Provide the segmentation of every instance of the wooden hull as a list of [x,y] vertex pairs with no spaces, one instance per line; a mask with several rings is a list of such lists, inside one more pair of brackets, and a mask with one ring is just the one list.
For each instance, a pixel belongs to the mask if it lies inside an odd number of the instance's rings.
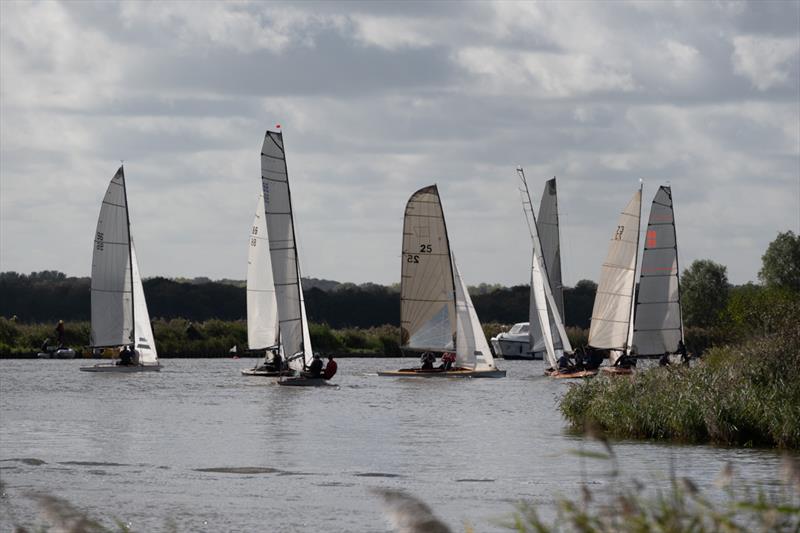
[[322,378],[315,378],[296,377],[277,381],[280,386],[290,386],[313,387],[319,387],[336,386],[328,382]]
[[604,374],[613,375],[631,375],[636,371],[631,368],[609,367],[603,367],[602,370]]
[[570,372],[563,373],[558,371],[545,374],[554,379],[581,379],[593,377],[598,374],[598,370],[584,370],[580,371]]
[[403,369],[392,371],[386,371],[378,372],[378,376],[389,377],[411,377],[418,378],[451,377],[474,378],[502,378],[506,376],[506,370],[497,370],[478,371],[466,369],[452,369],[447,371],[438,369],[428,370],[424,370],[416,368]]
[[242,369],[240,374],[247,376],[273,377],[290,376],[296,375],[293,370],[274,371],[270,370],[250,369]]
[[116,373],[156,372],[161,370],[161,364],[153,365],[133,365],[127,366],[112,364],[98,364],[91,367],[80,367],[80,371],[89,372]]

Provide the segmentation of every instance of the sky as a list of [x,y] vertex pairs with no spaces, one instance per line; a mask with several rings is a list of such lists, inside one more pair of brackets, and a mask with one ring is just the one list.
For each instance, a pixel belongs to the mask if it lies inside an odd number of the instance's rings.
[[403,209],[409,196],[422,186],[438,183],[454,254],[467,283],[525,284],[530,276],[531,245],[522,210],[515,167],[523,165],[537,206],[545,180],[557,176],[564,283],[597,278],[620,211],[644,179],[643,226],[658,185],[672,185],[681,269],[700,258],[726,264],[731,283],[755,282],[766,246],[782,231],[800,232],[800,2],[791,2],[374,2],[26,2],[0,1],[0,271],[58,270],[75,276],[89,276],[93,238],[102,197],[120,162],[124,159],[133,236],[143,276],[245,278],[248,237],[260,188],[260,148],[266,130],[280,123],[284,136],[303,276],[387,284],[399,282]]

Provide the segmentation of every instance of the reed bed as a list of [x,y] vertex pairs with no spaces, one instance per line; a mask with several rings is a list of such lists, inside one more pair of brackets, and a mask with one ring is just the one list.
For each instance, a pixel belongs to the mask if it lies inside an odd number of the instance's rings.
[[782,332],[748,340],[737,346],[716,347],[709,350],[703,358],[691,367],[658,367],[639,371],[631,378],[599,377],[586,383],[571,387],[561,400],[560,411],[576,430],[594,424],[616,437],[666,439],[687,442],[708,442],[728,445],[767,446],[795,449],[800,448],[800,330],[796,327]]

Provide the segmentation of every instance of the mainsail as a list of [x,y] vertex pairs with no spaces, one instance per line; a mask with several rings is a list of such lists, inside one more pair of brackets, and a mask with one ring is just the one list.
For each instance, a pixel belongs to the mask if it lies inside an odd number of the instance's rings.
[[[536,221],[547,277],[559,316],[564,318],[563,288],[562,284],[557,194],[556,179],[554,178],[545,182],[545,187],[540,203],[540,207]],[[538,320],[530,320],[530,327],[531,351],[538,353],[546,352],[546,342]],[[563,350],[561,338],[557,330],[557,322],[550,312],[551,334],[555,350]],[[539,305],[537,301],[531,301],[531,307],[532,311]]]
[[92,263],[91,288],[91,346],[96,347],[115,347],[134,343],[134,314],[131,278],[130,238],[128,210],[123,167],[120,167],[109,184],[102,203],[95,234]]
[[455,286],[448,237],[437,186],[433,185],[416,191],[410,198],[406,206],[403,231],[401,281],[401,346],[406,349],[440,351],[453,350],[456,331]]
[[[606,259],[602,266],[600,279],[594,303],[588,342],[593,348],[606,349],[622,352],[628,349],[632,343],[632,324],[633,302],[641,210],[641,198],[642,192],[641,187],[633,196],[620,215],[617,226],[611,238]],[[616,359],[612,352],[612,363]]]
[[633,340],[632,344],[640,355],[661,355],[666,352],[673,353],[678,352],[678,344],[683,338],[683,329],[680,300],[678,257],[671,187],[661,186],[653,199],[642,258],[640,280],[636,306]]
[[247,282],[247,311],[248,345],[251,350],[263,349],[276,345],[278,341],[278,312],[267,231],[264,198],[263,193],[259,195],[258,203],[249,239]]
[[456,300],[456,320],[457,324],[456,343],[456,357],[455,366],[475,370],[495,370],[493,358],[487,341],[466,286],[454,260],[452,265],[455,278]]
[[158,364],[158,358],[148,310],[146,302],[135,249],[133,241],[131,241],[131,263],[133,270],[132,283],[133,291],[134,313],[135,350],[138,357],[138,363],[145,365],[154,365]]
[[303,354],[307,357],[311,352],[310,341],[304,335],[304,319],[299,263],[290,192],[282,133],[267,130],[261,152],[262,183],[268,238],[277,306],[280,337],[285,355],[290,358]]

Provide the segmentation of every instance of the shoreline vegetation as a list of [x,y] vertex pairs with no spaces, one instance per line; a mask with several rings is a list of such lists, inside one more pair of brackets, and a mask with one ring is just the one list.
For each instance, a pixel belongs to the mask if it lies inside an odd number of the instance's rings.
[[602,376],[571,388],[560,400],[560,411],[574,429],[583,430],[594,426],[613,437],[668,440],[681,442],[747,446],[766,446],[800,450],[800,294],[791,290],[761,289],[752,291],[746,298],[732,299],[717,321],[715,337],[731,341],[711,348],[690,367],[656,367],[638,371],[629,377]]

